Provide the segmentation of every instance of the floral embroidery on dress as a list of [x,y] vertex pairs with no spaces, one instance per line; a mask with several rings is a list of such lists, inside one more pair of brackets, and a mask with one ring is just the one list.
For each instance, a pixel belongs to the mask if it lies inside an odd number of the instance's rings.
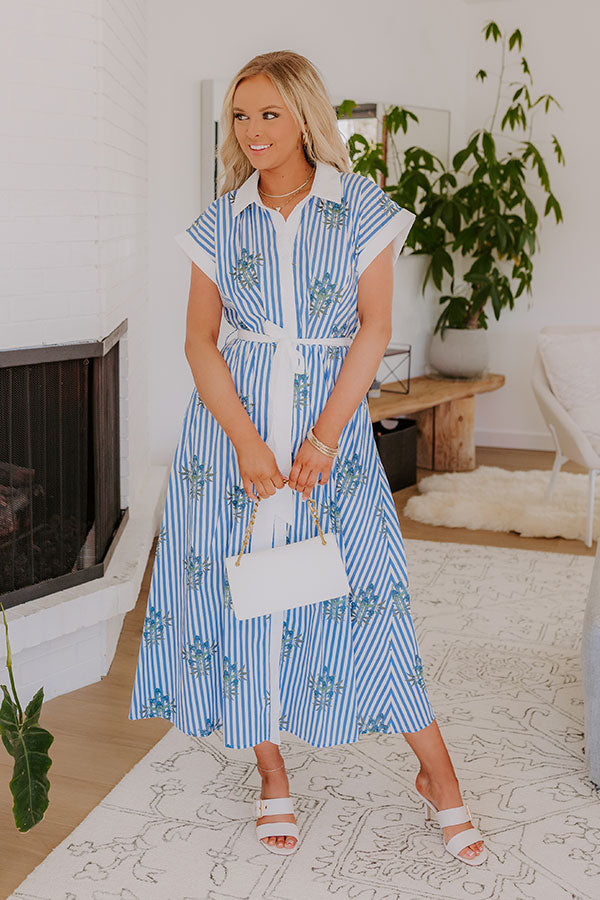
[[254,407],[254,401],[250,399],[250,397],[246,394],[242,394],[244,395],[240,395],[240,400],[242,405],[247,412],[250,413]]
[[[348,326],[345,324],[334,323],[331,328],[330,337],[346,337],[350,336],[348,333]],[[341,358],[344,347],[341,345],[326,345],[326,356],[331,359],[336,359]]]
[[334,302],[339,302],[341,296],[341,292],[337,290],[337,284],[331,281],[331,275],[328,271],[322,279],[315,279],[310,286],[309,293],[309,310],[310,314],[324,315],[329,309]]
[[196,405],[199,407],[207,409],[206,405],[198,393],[196,388]]
[[199,727],[198,736],[203,737],[208,737],[214,730],[222,728],[222,722],[218,719],[215,720],[208,718],[204,724]]
[[285,659],[289,657],[293,648],[301,646],[304,639],[300,633],[294,634],[293,630],[289,628],[287,624],[283,622],[283,627],[281,645],[281,657]]
[[228,192],[228,200],[232,206],[237,193],[237,189],[233,189]]
[[389,724],[386,720],[383,712],[376,717],[370,717],[364,720],[361,716],[358,720],[358,728],[359,734],[374,733],[388,733],[390,728]]
[[149,605],[147,614],[144,620],[143,635],[146,647],[164,641],[166,627],[173,625],[171,614],[167,612],[163,614],[153,605]]
[[393,614],[402,618],[405,616],[410,616],[410,598],[407,588],[399,581],[392,586],[392,598],[394,605],[393,610]]
[[340,228],[346,224],[348,213],[348,204],[345,198],[339,203],[329,200],[318,199],[316,208],[323,215],[327,229],[336,228]]
[[415,662],[412,671],[406,676],[406,680],[411,684],[425,690],[425,685],[423,667],[421,657],[417,654],[415,657]]
[[166,537],[168,533],[167,527],[163,524],[160,530],[158,535],[155,556],[158,556],[160,550],[162,546],[166,541]]
[[259,284],[257,266],[264,263],[263,256],[259,253],[253,253],[243,248],[236,261],[236,265],[231,271],[232,277],[245,287],[249,287]]
[[378,595],[375,591],[375,586],[371,583],[365,588],[361,588],[357,591],[352,591],[350,598],[350,608],[352,621],[359,626],[369,621],[375,614],[383,612],[386,607],[385,600],[380,600]]
[[329,708],[336,693],[338,694],[344,690],[344,681],[335,681],[335,676],[329,674],[327,666],[324,666],[322,674],[317,677],[309,676],[308,683],[313,692],[313,704],[317,710]]
[[184,569],[186,576],[186,580],[189,587],[194,588],[198,587],[204,573],[210,570],[212,565],[210,557],[201,558],[201,556],[194,553],[194,548],[190,547],[189,551],[184,557]]
[[398,205],[387,195],[383,195],[385,196],[380,197],[379,203],[387,213],[391,216],[395,215],[399,210]]
[[382,501],[375,509],[375,513],[376,517],[380,520],[379,534],[384,535],[388,535],[388,526],[385,508]]
[[178,472],[182,476],[183,480],[188,482],[189,495],[191,499],[198,499],[203,496],[205,485],[215,476],[210,466],[199,462],[197,455],[193,455],[190,467],[182,467]]
[[327,513],[329,517],[329,523],[333,532],[338,533],[340,522],[340,506],[335,500],[331,499],[332,500],[325,500],[322,505],[323,512]]
[[225,570],[224,581],[224,606],[229,609],[233,609],[232,597],[227,575]]
[[336,323],[334,323],[331,328],[331,337],[343,337],[348,336],[345,334],[346,330],[346,326]]
[[236,519],[241,519],[247,506],[248,501],[250,500],[243,486],[235,485],[234,486],[231,491],[227,491],[227,501],[232,508],[233,514]]
[[223,692],[227,698],[232,698],[236,696],[242,680],[247,678],[247,673],[243,665],[237,664],[226,656],[223,656]]
[[207,674],[211,671],[213,658],[218,650],[218,645],[216,641],[211,644],[208,640],[202,641],[200,635],[195,635],[193,642],[188,642],[187,646],[182,649],[182,658],[187,662],[191,672],[195,675]]
[[366,481],[367,476],[357,450],[349,457],[338,459],[338,465],[336,477],[336,493],[353,496],[359,484]]
[[309,390],[310,382],[306,373],[298,373],[294,375],[294,390],[293,403],[296,408],[305,407],[309,394]]
[[176,705],[175,701],[171,699],[167,693],[163,693],[159,688],[155,688],[154,695],[148,703],[142,706],[142,717],[157,717],[170,718],[174,713],[176,709]]
[[326,600],[321,604],[324,618],[338,622],[343,620],[347,607],[346,599],[344,595]]

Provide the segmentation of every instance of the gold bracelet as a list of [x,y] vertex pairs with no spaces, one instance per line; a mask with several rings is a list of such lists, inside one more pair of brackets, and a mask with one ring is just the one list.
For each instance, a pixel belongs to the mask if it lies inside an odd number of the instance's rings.
[[338,453],[338,445],[334,448],[330,447],[319,440],[314,434],[312,426],[311,426],[308,432],[307,437],[308,441],[317,449],[330,458],[335,458]]

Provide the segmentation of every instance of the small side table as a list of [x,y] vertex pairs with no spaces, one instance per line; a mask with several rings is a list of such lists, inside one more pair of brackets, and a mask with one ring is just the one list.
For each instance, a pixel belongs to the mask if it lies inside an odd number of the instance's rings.
[[414,416],[418,424],[417,449],[417,466],[436,471],[467,471],[475,468],[475,442],[474,437],[475,395],[496,390],[504,385],[505,377],[500,374],[489,373],[478,379],[449,379],[433,376],[420,376],[411,379],[410,394],[400,394],[387,391],[377,398],[368,398],[371,422],[396,416]]

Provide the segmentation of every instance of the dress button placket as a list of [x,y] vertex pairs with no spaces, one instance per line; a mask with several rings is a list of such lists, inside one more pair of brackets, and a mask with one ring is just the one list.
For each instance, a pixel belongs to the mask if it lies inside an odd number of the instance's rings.
[[[292,265],[293,244],[298,226],[298,218],[300,211],[297,206],[286,220],[278,211],[271,211],[275,231],[280,277],[281,302],[283,316],[282,327],[292,339],[298,337],[296,309],[294,294],[294,281]],[[280,611],[270,613],[270,741],[280,744],[280,672],[281,650],[284,612]],[[285,540],[288,522],[279,536],[282,544]]]

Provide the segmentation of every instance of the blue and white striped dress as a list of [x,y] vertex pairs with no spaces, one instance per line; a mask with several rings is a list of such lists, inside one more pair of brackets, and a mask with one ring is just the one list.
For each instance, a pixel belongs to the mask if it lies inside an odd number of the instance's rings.
[[[404,546],[390,488],[374,440],[366,396],[344,428],[328,482],[312,489],[322,528],[336,533],[352,591],[347,595],[253,619],[238,620],[233,611],[223,560],[238,551],[254,504],[244,491],[234,445],[193,388],[174,455],[153,571],[128,718],[163,717],[186,733],[205,736],[218,729],[227,748],[246,748],[267,740],[280,744],[280,730],[292,732],[313,746],[323,747],[357,741],[361,734],[415,732],[433,721],[412,620]],[[392,241],[395,261],[415,220],[414,214],[398,206],[372,179],[318,161],[311,191],[287,217],[263,204],[257,191],[258,169],[241,186],[212,201],[203,213],[175,239],[189,257],[218,285],[226,322],[234,328],[220,348],[244,407],[286,476],[311,424],[316,421],[331,392],[359,322],[357,308],[358,279],[364,268]],[[307,502],[286,486],[259,504],[272,544],[301,540],[317,534]],[[252,551],[256,525],[246,551]]]

